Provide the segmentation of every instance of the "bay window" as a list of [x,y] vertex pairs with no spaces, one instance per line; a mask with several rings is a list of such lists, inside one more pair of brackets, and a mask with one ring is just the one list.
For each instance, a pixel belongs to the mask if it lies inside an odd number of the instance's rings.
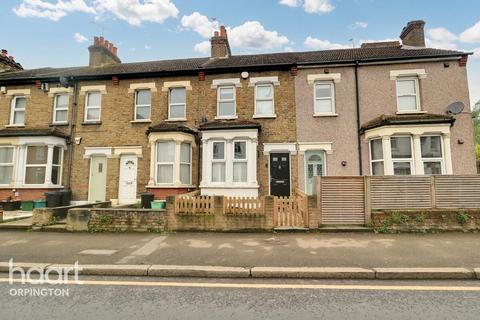
[[370,148],[371,170],[371,174],[374,175],[384,175],[384,163],[383,148],[382,143],[383,143],[382,139],[375,139],[370,141]]
[[67,123],[68,121],[69,96],[68,94],[56,94],[54,100],[54,101],[53,123]]
[[273,84],[256,84],[255,87],[255,116],[274,116],[275,113],[274,108],[274,88]]
[[157,170],[156,180],[157,184],[173,184],[174,180],[174,175],[175,153],[175,145],[176,145],[174,141],[162,141],[157,143],[157,151],[156,172]]
[[314,115],[333,114],[335,113],[334,82],[316,82],[314,88]]
[[135,93],[135,116],[134,121],[150,120],[151,116],[151,93],[150,89],[144,89],[140,90],[136,90]]
[[171,88],[169,91],[169,99],[168,120],[186,120],[186,88]]
[[428,175],[442,174],[443,170],[443,162],[442,141],[441,136],[423,136],[420,138],[421,144],[421,151],[424,173]]
[[236,116],[236,103],[235,86],[218,86],[217,101],[218,104],[217,109],[217,118],[231,118]]
[[212,147],[212,182],[225,182],[226,159],[225,158],[225,142],[213,142]]
[[10,125],[14,125],[23,126],[25,123],[26,100],[25,96],[16,96],[12,98],[11,110],[10,121]]
[[413,112],[420,111],[420,107],[419,86],[417,77],[399,77],[396,82],[397,90],[397,104],[398,112]]
[[12,181],[13,171],[14,167],[13,158],[13,154],[14,150],[13,147],[0,147],[0,185],[7,185],[11,183]]
[[393,167],[394,175],[408,175],[412,174],[412,165],[413,161],[412,154],[412,148],[411,137],[407,136],[395,136],[390,138],[391,150],[391,154],[393,163]]
[[246,145],[246,141],[234,141],[234,145],[233,166],[233,182],[247,182],[247,158]]
[[86,123],[87,122],[96,122],[101,120],[101,92],[88,92],[86,96],[85,118]]

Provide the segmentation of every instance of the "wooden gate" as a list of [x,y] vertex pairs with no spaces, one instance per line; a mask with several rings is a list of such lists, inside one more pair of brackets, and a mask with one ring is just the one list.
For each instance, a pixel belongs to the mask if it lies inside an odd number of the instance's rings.
[[308,228],[309,224],[308,217],[308,200],[307,195],[297,189],[292,197],[274,197],[274,224],[276,227],[287,228]]
[[321,224],[326,225],[365,225],[365,188],[364,177],[320,177],[320,190],[319,199],[321,211]]

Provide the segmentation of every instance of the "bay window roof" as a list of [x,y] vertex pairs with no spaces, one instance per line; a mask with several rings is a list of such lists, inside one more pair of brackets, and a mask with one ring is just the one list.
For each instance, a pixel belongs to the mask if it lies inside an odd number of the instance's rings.
[[365,123],[361,126],[360,133],[362,134],[366,131],[376,128],[384,126],[393,125],[401,125],[424,124],[433,124],[448,123],[452,126],[456,119],[447,115],[436,114],[426,113],[421,114],[417,114],[395,115],[383,115]]

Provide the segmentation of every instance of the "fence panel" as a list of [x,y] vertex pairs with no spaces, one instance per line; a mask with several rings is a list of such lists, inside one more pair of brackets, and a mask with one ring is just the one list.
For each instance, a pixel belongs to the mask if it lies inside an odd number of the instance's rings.
[[297,193],[290,197],[274,197],[274,223],[276,227],[302,227],[300,228],[308,227],[308,205],[307,198],[305,195]]
[[435,176],[435,188],[436,208],[480,208],[480,176]]
[[382,176],[380,177],[368,177],[370,180],[370,201],[372,209],[398,209],[421,208],[431,208],[434,201],[432,194],[432,179],[428,176],[410,176],[406,177],[392,176]]
[[246,197],[224,197],[224,214],[247,215],[262,215],[264,212],[264,198]]
[[208,196],[197,196],[193,197],[182,195],[175,197],[175,214],[214,214],[214,197]]

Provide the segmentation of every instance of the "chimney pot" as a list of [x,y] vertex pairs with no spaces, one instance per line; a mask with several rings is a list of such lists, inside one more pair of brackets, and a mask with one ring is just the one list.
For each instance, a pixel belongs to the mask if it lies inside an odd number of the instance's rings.
[[117,55],[118,49],[117,47],[113,46],[112,49],[112,53],[115,55]]
[[100,37],[99,39],[99,43],[100,45],[104,45],[105,40],[104,37]]
[[13,56],[9,56],[9,58],[10,62],[14,62],[14,57]]
[[105,40],[104,43],[104,47],[108,49],[109,48],[109,44],[110,44],[108,40]]
[[95,36],[94,37],[94,45],[99,45],[99,37]]
[[220,36],[224,38],[227,38],[227,34],[225,26],[220,26]]
[[217,31],[215,31],[214,34],[215,37],[218,37],[219,36],[219,32]]

